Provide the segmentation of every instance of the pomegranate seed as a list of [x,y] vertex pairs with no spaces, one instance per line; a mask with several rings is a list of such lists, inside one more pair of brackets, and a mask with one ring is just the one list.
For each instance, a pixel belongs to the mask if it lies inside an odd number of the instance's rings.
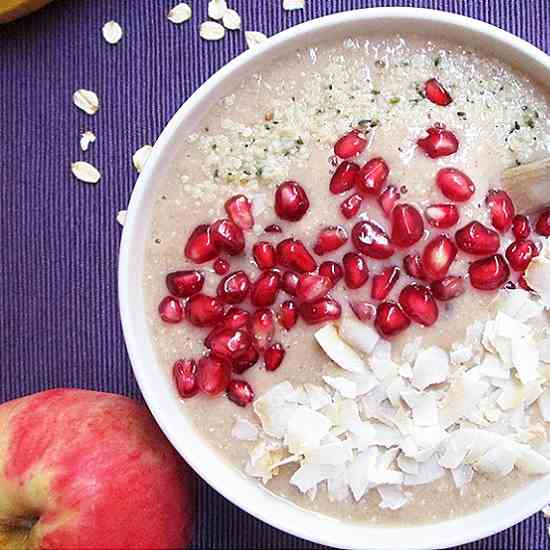
[[211,234],[213,243],[218,249],[226,251],[229,254],[233,256],[241,253],[244,249],[245,243],[244,234],[240,227],[230,220],[226,219],[221,219],[214,222],[211,227]]
[[537,234],[544,236],[550,236],[550,208],[541,213],[536,222],[535,226],[535,230]]
[[403,260],[403,265],[406,273],[410,276],[417,279],[422,280],[426,280],[426,275],[423,268],[421,258],[419,254],[414,254],[405,256]]
[[204,224],[196,227],[187,241],[184,252],[186,257],[196,263],[204,263],[214,259],[220,253],[212,238],[211,231],[211,226]]
[[294,327],[297,322],[298,318],[298,311],[296,302],[289,300],[282,303],[280,307],[279,316],[279,321],[282,326],[288,331]]
[[161,301],[158,306],[158,310],[161,320],[167,323],[175,324],[181,322],[183,318],[184,314],[182,306],[177,298],[170,296],[165,296]]
[[282,287],[284,291],[288,294],[292,296],[296,296],[296,292],[298,283],[300,277],[295,273],[290,271],[286,271],[283,276],[282,283]]
[[250,299],[251,299],[252,304],[258,307],[265,307],[274,303],[281,285],[281,276],[275,271],[266,271],[261,273],[252,286]]
[[179,394],[183,398],[188,398],[192,397],[198,393],[199,389],[196,376],[197,372],[197,366],[195,360],[184,360],[180,359],[175,362],[173,366],[173,376],[175,384]]
[[204,284],[204,277],[201,272],[193,270],[185,270],[183,271],[177,271],[167,274],[165,280],[167,288],[172,295],[182,298],[188,297],[200,291]]
[[463,277],[450,275],[438,281],[435,281],[430,284],[430,288],[434,297],[438,300],[443,301],[447,301],[455,298],[461,295],[465,292],[465,286]]
[[309,207],[309,201],[305,191],[297,182],[291,181],[286,181],[278,186],[275,195],[275,213],[282,219],[290,221],[299,221],[305,214]]
[[390,257],[394,253],[394,249],[387,234],[380,225],[370,220],[362,220],[355,225],[352,230],[351,236],[354,247],[359,251],[370,257],[378,259],[385,259]]
[[339,319],[341,315],[341,307],[338,302],[328,297],[324,297],[317,301],[312,303],[302,303],[299,307],[299,313],[306,322],[308,324],[312,325]]
[[457,254],[457,247],[447,235],[442,234],[437,236],[427,244],[423,252],[421,261],[424,275],[431,280],[436,280],[440,279],[446,275]]
[[225,210],[229,217],[237,226],[243,230],[248,230],[252,228],[254,224],[254,219],[252,213],[252,207],[251,203],[247,197],[241,194],[242,195],[236,195],[227,200],[225,204]]
[[241,328],[247,325],[249,321],[250,317],[249,312],[237,307],[231,307],[226,313],[223,318],[222,323],[223,327],[230,329],[236,330]]
[[199,293],[190,297],[187,302],[185,308],[186,318],[194,325],[200,327],[207,327],[216,325],[223,320],[224,312],[224,303],[218,298]]
[[457,207],[453,204],[443,204],[434,204],[427,207],[424,212],[425,217],[429,224],[437,228],[446,229],[455,225],[459,219],[459,213]]
[[526,291],[533,292],[533,290],[528,284],[525,278],[524,274],[522,274],[518,279],[518,283],[519,287]]
[[389,266],[383,270],[380,274],[374,275],[371,290],[371,298],[377,300],[384,300],[388,295],[400,276],[400,269],[396,266]]
[[290,238],[282,241],[277,246],[277,257],[279,265],[292,269],[300,273],[311,272],[316,270],[317,264],[305,246],[301,241]]
[[459,143],[455,135],[450,131],[444,128],[432,127],[426,130],[429,136],[417,140],[417,145],[431,158],[438,158],[444,156],[448,156],[455,153],[458,149]]
[[399,302],[405,313],[412,320],[424,326],[430,326],[434,324],[438,317],[438,307],[429,288],[418,284],[412,284],[403,288],[399,296]]
[[197,378],[197,382],[200,389],[203,393],[211,396],[215,396],[223,392],[228,386],[231,379],[232,368],[230,362],[225,358],[214,355],[209,355],[200,358],[198,363]]
[[393,185],[389,185],[381,192],[377,199],[377,200],[385,215],[389,217],[400,198],[400,194],[397,188]]
[[356,215],[359,211],[363,200],[361,194],[355,193],[347,198],[341,203],[340,208],[342,214],[346,219],[350,219]]
[[470,199],[475,191],[475,186],[472,180],[464,173],[454,168],[444,168],[439,170],[436,176],[436,184],[445,197],[456,202],[464,202]]
[[391,337],[401,332],[409,327],[410,321],[400,306],[393,302],[382,302],[376,309],[375,327],[382,336],[387,337]]
[[512,228],[513,234],[516,240],[527,238],[530,234],[531,230],[529,221],[527,217],[523,215],[516,215],[513,220],[512,224]]
[[354,179],[356,174],[359,170],[359,166],[356,164],[351,162],[343,161],[338,167],[331,179],[329,189],[334,194],[339,194],[350,190],[354,185]]
[[363,322],[366,322],[374,319],[376,312],[376,307],[368,302],[366,301],[350,301],[349,303],[350,307],[358,319]]
[[283,347],[280,343],[273,343],[269,348],[265,350],[264,355],[264,363],[266,371],[274,371],[278,369],[282,362],[286,353]]
[[222,258],[217,258],[213,264],[213,268],[216,274],[220,275],[224,275],[228,273],[230,268],[230,264],[229,263],[226,259]]
[[486,202],[491,214],[491,222],[494,228],[501,232],[506,232],[512,225],[515,214],[515,209],[511,199],[505,191],[498,191],[490,190],[486,198]]
[[332,282],[332,286],[335,286],[342,278],[344,273],[342,267],[338,263],[331,261],[326,261],[321,264],[319,268],[319,274],[323,276],[328,277]]
[[271,224],[271,225],[266,226],[264,230],[267,233],[282,233],[282,229],[279,225],[275,224]]
[[244,271],[238,271],[224,277],[219,283],[217,287],[217,296],[224,302],[228,304],[236,304],[245,300],[249,293],[251,285],[250,280]]
[[500,288],[507,280],[510,274],[510,270],[504,258],[499,254],[478,260],[472,263],[469,268],[470,282],[473,287],[480,290],[494,290]]
[[234,379],[230,381],[226,391],[228,397],[232,402],[241,407],[245,407],[251,403],[254,399],[255,394],[252,388],[248,382],[241,380]]
[[500,238],[497,232],[474,220],[456,232],[455,237],[456,243],[461,250],[473,255],[484,255],[496,253],[500,246]]
[[256,310],[252,315],[249,324],[249,328],[256,346],[263,351],[270,343],[273,337],[275,330],[275,326],[272,309],[265,308]]
[[205,340],[205,346],[215,354],[224,357],[232,361],[240,356],[250,347],[252,343],[250,335],[245,330],[237,330],[215,327],[208,335]]
[[331,279],[317,274],[305,274],[300,277],[296,291],[297,298],[302,301],[309,302],[313,302],[326,295],[333,285]]
[[250,346],[245,352],[232,362],[233,368],[233,372],[237,374],[241,374],[256,364],[260,356],[259,352],[254,346]]
[[375,158],[368,161],[357,173],[355,177],[355,185],[357,189],[363,196],[370,195],[378,195],[384,186],[386,182],[389,173],[389,169],[385,161],[381,158]]
[[392,227],[391,240],[393,244],[399,247],[407,247],[411,246],[420,240],[424,233],[424,224],[420,212],[413,206],[409,204],[400,204],[393,209],[392,216]]
[[433,78],[425,82],[425,95],[431,102],[440,106],[447,106],[452,102],[452,98],[445,88],[439,83],[437,79]]
[[369,272],[366,260],[358,253],[351,252],[344,255],[342,262],[344,271],[344,278],[346,286],[351,289],[356,289],[362,287],[367,281],[369,277]]
[[252,248],[254,260],[259,269],[263,270],[268,269],[275,267],[276,263],[276,255],[274,247],[268,242],[264,241],[259,242],[254,244],[253,249]]
[[347,159],[358,155],[365,149],[367,142],[363,134],[362,134],[356,130],[352,130],[339,139],[334,146],[334,151],[335,155],[343,159]]
[[341,247],[347,242],[348,236],[346,230],[341,226],[328,226],[319,233],[318,237],[313,249],[316,254],[321,255],[331,252]]
[[521,239],[510,244],[506,251],[506,256],[511,268],[515,271],[524,272],[533,257],[538,256],[539,250],[533,241],[526,239]]

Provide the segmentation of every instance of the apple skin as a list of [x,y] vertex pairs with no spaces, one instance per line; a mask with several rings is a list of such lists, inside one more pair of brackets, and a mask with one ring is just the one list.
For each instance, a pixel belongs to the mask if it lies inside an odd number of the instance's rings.
[[163,435],[146,408],[127,398],[113,394],[71,389],[56,389],[28,396],[0,405],[0,548],[7,550],[83,549],[90,550],[182,549],[190,545],[194,512],[195,482],[191,472]]

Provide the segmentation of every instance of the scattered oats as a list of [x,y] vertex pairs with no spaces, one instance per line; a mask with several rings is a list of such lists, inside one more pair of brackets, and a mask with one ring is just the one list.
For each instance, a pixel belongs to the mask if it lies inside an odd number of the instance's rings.
[[267,36],[264,33],[256,31],[245,31],[245,37],[247,45],[251,49],[259,45],[267,40]]
[[219,20],[223,18],[225,14],[228,10],[227,4],[225,0],[210,0],[208,3],[208,16],[212,19]]
[[189,20],[192,15],[192,11],[190,6],[187,3],[183,2],[174,6],[168,13],[167,17],[172,23],[179,24]]
[[304,9],[305,5],[305,0],[283,0],[283,9],[289,11]]
[[201,37],[206,40],[211,41],[219,40],[223,38],[225,34],[225,28],[220,24],[216,22],[209,21],[201,23],[199,33]]
[[80,89],[73,93],[73,103],[79,108],[86,113],[90,115],[94,115],[99,109],[99,100],[97,94],[91,91],[84,89]]
[[89,147],[90,144],[96,141],[96,137],[94,133],[90,131],[85,131],[85,132],[81,134],[80,142],[80,146],[82,150],[83,151],[87,151]]
[[141,173],[147,162],[149,158],[153,148],[151,145],[144,145],[133,154],[132,160],[134,167],[138,173]]
[[102,28],[102,33],[103,37],[108,43],[113,45],[118,43],[121,39],[123,35],[123,31],[121,27],[117,22],[113,21],[108,21]]
[[96,183],[100,180],[101,176],[100,172],[92,165],[90,163],[82,161],[78,161],[71,164],[71,170],[74,176],[79,180],[88,183]]
[[223,24],[226,29],[232,30],[236,30],[240,29],[241,25],[241,18],[239,14],[233,9],[228,9],[223,16]]
[[124,225],[126,221],[127,214],[127,210],[119,210],[116,216],[116,220],[119,224],[120,226],[124,226]]
[[541,511],[546,518],[550,518],[550,505],[547,505],[543,507]]

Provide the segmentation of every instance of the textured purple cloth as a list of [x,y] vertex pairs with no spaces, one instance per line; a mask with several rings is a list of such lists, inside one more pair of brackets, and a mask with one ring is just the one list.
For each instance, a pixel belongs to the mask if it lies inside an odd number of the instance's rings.
[[[0,29],[0,220],[2,285],[0,295],[0,402],[51,387],[70,386],[117,392],[137,397],[139,393],[126,355],[117,309],[116,270],[120,230],[114,215],[127,204],[136,176],[131,164],[131,153],[145,143],[152,143],[178,107],[205,79],[246,48],[242,32],[231,32],[223,41],[208,43],[198,37],[198,23],[206,19],[206,0],[189,0],[194,10],[192,22],[177,26],[167,22],[166,13],[177,0],[58,0],[38,13]],[[550,0],[430,0],[420,1],[308,0],[306,10],[284,13],[281,0],[234,0],[230,1],[242,16],[244,28],[272,34],[305,20],[354,8],[380,6],[417,6],[453,11],[487,21],[518,35],[550,53]],[[292,549],[317,547],[266,526],[226,501],[202,482],[194,547],[204,549]],[[505,532],[463,548],[472,549],[550,549],[541,513]],[[81,87],[97,91],[103,105],[95,118],[84,114],[71,105],[72,92]],[[104,174],[98,186],[79,183],[70,175],[69,164],[76,159],[89,160]],[[110,46],[100,37],[101,24],[114,18],[126,32],[121,44]],[[79,133],[88,129],[95,131],[98,139],[85,154],[79,150]]]

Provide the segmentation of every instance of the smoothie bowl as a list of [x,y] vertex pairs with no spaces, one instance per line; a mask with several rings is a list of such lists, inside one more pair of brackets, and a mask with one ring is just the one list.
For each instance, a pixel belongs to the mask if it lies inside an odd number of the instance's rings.
[[122,241],[119,274],[121,317],[130,358],[143,395],[164,432],[190,465],[212,486],[237,505],[270,524],[301,537],[332,546],[350,548],[428,548],[448,546],[487,536],[528,516],[544,506],[550,486],[550,319],[546,310],[550,303],[550,213],[544,210],[524,217],[500,185],[502,170],[550,155],[550,96],[540,83],[550,79],[550,60],[543,52],[502,31],[469,19],[433,11],[395,8],[363,10],[327,17],[292,28],[226,65],[189,99],[164,130],[132,196]]

